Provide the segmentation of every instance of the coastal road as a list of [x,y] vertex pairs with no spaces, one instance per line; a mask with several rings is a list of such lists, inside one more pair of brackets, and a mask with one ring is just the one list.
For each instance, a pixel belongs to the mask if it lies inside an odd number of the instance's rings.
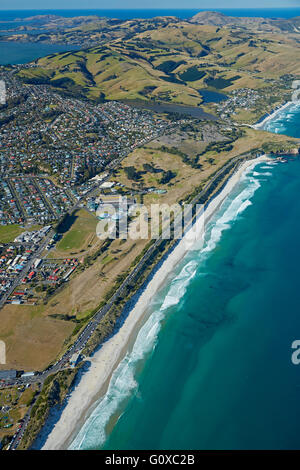
[[6,302],[9,297],[14,291],[21,283],[21,281],[28,273],[32,268],[34,262],[42,253],[53,236],[55,232],[51,229],[46,236],[46,237],[42,242],[31,258],[28,262],[16,277],[13,282],[11,286],[5,294],[1,297],[0,304],[0,308],[2,308]]
[[[24,383],[43,382],[48,376],[57,372],[63,368],[65,368],[67,363],[73,354],[83,349],[86,345],[91,335],[95,330],[102,319],[110,309],[114,303],[122,294],[124,290],[137,276],[143,268],[145,264],[159,245],[165,240],[160,236],[153,243],[135,267],[118,288],[105,306],[98,310],[91,321],[87,325],[80,334],[73,345],[70,348],[61,358],[58,362],[51,366],[40,374],[31,378],[19,379],[18,383]],[[211,181],[207,183],[203,189],[191,202],[192,205],[197,204],[207,193],[217,180],[223,176],[231,167],[234,168],[236,164],[247,159],[252,156],[250,154],[246,154],[241,160],[240,156],[233,159],[226,165],[216,172]],[[185,232],[189,230],[195,221],[195,217],[185,228]],[[216,194],[220,193],[221,187]],[[203,207],[199,209],[202,211]],[[177,221],[175,218],[175,225]],[[195,215],[199,216],[199,213]]]
[[[47,377],[56,373],[66,368],[71,356],[76,352],[80,352],[86,345],[89,339],[99,324],[101,320],[111,308],[114,303],[122,294],[125,288],[139,275],[145,264],[159,245],[164,241],[161,235],[151,246],[131,272],[119,287],[105,306],[98,310],[92,319],[79,335],[75,342],[61,358],[61,359],[37,376],[18,380],[18,383],[32,383],[39,382],[42,390],[42,385]],[[222,178],[231,170],[236,171],[240,164],[253,157],[251,154],[245,154],[242,156],[238,156],[234,158],[216,172],[212,179],[208,182],[200,193],[194,197],[190,204],[195,205],[203,198],[208,196],[210,191],[218,180]],[[29,410],[20,429],[17,432],[11,442],[10,449],[13,450],[17,449],[19,443],[30,420],[30,410]],[[185,228],[185,233],[191,228],[199,214],[198,212]],[[225,181],[214,195],[214,198],[223,189],[227,181]],[[200,209],[200,214],[204,210],[203,205]],[[173,225],[177,222],[175,218]]]

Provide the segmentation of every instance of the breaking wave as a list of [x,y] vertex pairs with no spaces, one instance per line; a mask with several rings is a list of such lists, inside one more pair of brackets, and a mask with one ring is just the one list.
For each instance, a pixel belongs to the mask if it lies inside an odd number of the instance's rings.
[[193,259],[185,258],[185,264],[170,284],[164,295],[160,294],[163,298],[159,299],[158,305],[145,323],[140,329],[132,349],[123,359],[113,374],[106,394],[96,405],[93,411],[71,444],[69,449],[96,449],[104,445],[107,437],[107,428],[112,417],[120,417],[124,405],[133,393],[138,393],[138,384],[135,377],[138,363],[144,359],[147,354],[154,350],[160,329],[167,310],[177,305],[182,300],[191,281],[199,270],[202,261],[216,246],[220,240],[224,230],[228,229],[237,218],[243,212],[252,204],[250,200],[260,185],[259,181],[253,176],[254,165],[241,176],[241,186],[227,197],[208,225],[203,248],[193,252]]

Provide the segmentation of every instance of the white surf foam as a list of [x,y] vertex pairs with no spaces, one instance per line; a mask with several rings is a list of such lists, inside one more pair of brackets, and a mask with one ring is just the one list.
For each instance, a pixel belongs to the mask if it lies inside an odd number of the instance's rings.
[[272,176],[272,173],[270,172],[253,172],[253,176]]
[[223,231],[229,229],[232,223],[236,218],[239,215],[251,204],[250,199],[254,194],[256,190],[260,187],[260,183],[254,178],[245,174],[243,179],[248,179],[249,183],[246,188],[239,193],[230,203],[224,212],[223,215],[216,220],[211,231],[209,240],[203,250],[204,253],[211,252],[215,248],[221,237]]
[[137,364],[149,352],[154,349],[162,320],[167,309],[178,304],[183,297],[187,287],[196,273],[198,263],[194,260],[186,264],[172,282],[166,296],[160,309],[153,312],[147,321],[140,330],[133,347],[132,351],[125,356],[113,374],[107,391],[105,395],[100,401],[68,449],[75,450],[97,448],[104,444],[106,437],[106,427],[110,419],[117,411],[121,403],[132,394],[133,391],[137,391],[138,386],[134,376]]
[[211,223],[204,246],[199,251],[197,258],[190,261],[182,268],[177,276],[173,279],[160,307],[155,310],[141,328],[132,349],[121,362],[113,374],[107,391],[104,397],[99,401],[94,410],[70,445],[69,449],[93,449],[101,447],[106,441],[106,429],[111,417],[120,411],[121,404],[125,402],[133,392],[138,393],[138,385],[135,379],[135,372],[139,361],[143,359],[148,352],[154,350],[163,319],[167,309],[174,307],[183,298],[189,284],[194,277],[201,262],[201,258],[206,256],[214,249],[221,238],[223,231],[229,228],[234,220],[248,207],[252,204],[250,200],[261,184],[250,174],[253,167],[249,168],[242,176],[240,180],[247,184],[238,194],[228,198],[223,203]]

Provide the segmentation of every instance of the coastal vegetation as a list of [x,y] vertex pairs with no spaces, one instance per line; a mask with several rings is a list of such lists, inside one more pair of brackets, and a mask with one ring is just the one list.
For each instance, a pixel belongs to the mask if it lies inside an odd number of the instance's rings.
[[[235,134],[239,136],[233,142],[233,148],[227,152],[215,153],[210,149],[202,155],[204,167],[199,168],[191,180],[191,176],[195,169],[183,162],[179,150],[178,154],[173,150],[170,154],[167,145],[161,150],[163,140],[169,137],[163,137],[141,149],[136,150],[123,161],[124,167],[134,166],[137,170],[142,172],[142,178],[147,182],[145,178],[157,176],[155,186],[161,189],[165,184],[160,181],[161,172],[156,173],[156,169],[170,168],[171,159],[176,162],[171,171],[178,171],[174,184],[174,188],[159,196],[161,202],[190,201],[203,189],[205,185],[219,169],[235,157],[249,158],[262,152],[263,146],[272,145],[274,140],[280,148],[292,145],[296,148],[299,144],[298,140],[275,134],[270,141],[270,135],[263,131],[257,131],[246,127],[241,130],[232,130],[230,135]],[[71,281],[71,291],[67,287],[51,300],[51,304],[55,305],[55,311],[60,312],[60,301],[62,307],[61,320],[58,315],[54,321],[63,321],[71,326],[72,335],[66,338],[63,349],[65,350],[96,312],[100,308],[106,304],[125,280],[127,276],[137,265],[142,257],[152,245],[153,241],[145,241],[135,250],[130,249],[128,245],[134,246],[133,241],[120,244],[116,241],[109,241],[104,250],[96,251],[91,265],[81,273],[88,277],[89,283],[91,278],[87,271],[95,272],[106,257],[111,257],[113,262],[108,265],[116,273],[115,277],[111,276],[101,296],[100,291],[94,297],[94,307],[82,315],[82,310],[75,314],[75,318],[81,318],[80,322],[64,319],[63,314],[72,292],[82,301],[84,293],[80,290],[75,294],[75,284],[79,285],[82,278],[80,274]],[[169,240],[155,248],[136,279],[126,285],[108,312],[100,322],[96,330],[90,339],[83,353],[88,356],[122,324],[124,308],[127,302],[147,278],[155,266],[175,241]],[[75,376],[76,371],[64,371],[55,376],[50,378],[45,382],[42,394],[38,398],[31,412],[30,424],[21,443],[21,448],[27,448],[33,443],[49,412],[50,407],[61,404]],[[235,162],[215,182],[210,188],[208,193],[202,196],[201,202],[207,201],[222,185],[230,175],[237,163]],[[197,127],[194,123],[193,134],[187,135],[179,133],[180,139],[177,135],[170,136],[174,147],[180,149],[183,144],[188,153],[187,140],[193,143],[192,135],[197,139]],[[120,256],[116,252],[116,245],[119,249],[126,244],[131,256],[125,256],[126,264],[120,271]],[[121,170],[115,174],[116,181],[121,181],[130,187],[130,179],[124,179],[126,174]],[[224,132],[224,138],[229,131],[219,128],[214,131],[218,135]],[[185,177],[189,179],[189,185],[187,189],[181,183]],[[150,194],[145,197],[146,204],[150,204],[153,196]],[[215,165],[211,165],[207,157],[213,155]],[[203,125],[198,135],[203,137]],[[190,151],[194,148],[191,144]],[[86,289],[84,284],[82,289]]]
[[61,371],[54,375],[50,375],[44,382],[42,390],[34,404],[30,410],[30,420],[22,439],[19,448],[21,450],[27,449],[31,446],[38,434],[41,428],[46,421],[51,407],[62,404],[67,394],[75,379],[78,369],[74,369],[72,370],[67,370]]
[[[234,21],[214,16],[204,25],[202,15],[191,21],[168,18],[126,21],[103,20],[100,39],[98,19],[84,20],[80,26],[72,24],[69,39],[89,40],[86,48],[73,52],[52,54],[24,67],[16,67],[15,73],[25,86],[46,85],[59,97],[81,97],[85,103],[99,104],[100,111],[113,100],[123,101],[138,100],[143,103],[168,103],[184,110],[183,104],[197,109],[204,104],[201,91],[222,92],[230,104],[227,110],[213,102],[204,105],[205,110],[216,116],[214,121],[194,119],[181,112],[166,116],[162,111],[156,120],[164,130],[140,141],[131,139],[126,131],[107,167],[118,192],[145,204],[148,210],[153,202],[167,203],[208,202],[223,186],[240,162],[262,154],[298,153],[300,140],[256,130],[244,124],[253,122],[288,97],[292,81],[299,76],[299,53],[297,33],[289,29],[283,34],[284,24],[271,24],[273,33],[262,28],[254,36],[248,26],[237,29]],[[110,306],[83,350],[84,355],[90,355],[121,326],[132,298],[176,241],[165,240],[156,245],[154,240],[111,239],[99,240],[96,234],[97,219],[90,209],[77,209],[88,203],[81,195],[81,204],[76,204],[76,209],[61,215],[54,228],[59,238],[54,249],[42,255],[47,262],[78,259],[78,267],[66,283],[29,285],[36,295],[35,305],[6,304],[0,311],[0,338],[6,339],[8,368],[40,371],[53,364],[66,352],[97,312],[106,305]],[[20,445],[22,449],[31,446],[48,416],[51,406],[62,405],[78,371],[67,369],[47,378],[36,400],[34,393],[26,403],[26,411],[30,411],[31,418]],[[102,158],[103,166],[120,129],[110,124],[98,135],[93,113],[83,114],[86,127],[84,146],[91,148],[96,140],[106,142],[111,135],[111,146]],[[61,136],[54,123],[65,114],[58,109],[46,106],[41,114],[43,126],[52,125],[55,142]],[[0,228],[0,243],[9,243],[25,229],[16,224]],[[85,162],[81,168],[76,184],[88,182],[100,169]],[[132,279],[126,282],[146,254],[146,259]],[[40,173],[40,166],[28,167],[28,174]],[[67,140],[78,146],[79,139],[69,135]],[[66,32],[61,30],[54,35],[62,40]],[[13,116],[3,118],[2,125],[14,120]],[[114,121],[120,121],[117,102]],[[43,139],[43,145],[51,147],[47,135]],[[240,89],[246,94],[243,99],[236,97]],[[123,152],[124,141],[130,146],[128,153]],[[13,109],[16,104],[9,102],[5,109]],[[35,38],[43,43],[47,35]],[[132,137],[141,132],[133,128]],[[142,117],[136,116],[133,127]]]
[[[19,76],[26,83],[46,83],[65,92],[83,95],[92,100],[136,100],[173,103],[196,106],[204,103],[200,90],[221,91],[230,95],[235,90],[246,88],[259,90],[261,101],[247,110],[254,119],[263,102],[264,111],[270,110],[277,103],[282,102],[290,88],[291,80],[298,77],[299,71],[297,57],[300,53],[297,43],[297,33],[282,34],[280,29],[270,33],[263,30],[253,35],[249,24],[244,29],[238,30],[230,25],[199,24],[174,18],[159,18],[155,20],[136,20],[127,22],[126,26],[131,33],[128,37],[123,36],[125,24],[115,25],[115,32],[118,37],[108,38],[102,46],[90,47],[80,51],[53,54],[37,60],[33,67],[20,70]],[[237,109],[237,118],[242,120],[242,110]],[[208,107],[209,111],[214,111],[213,107]]]
[[0,414],[0,438],[2,446],[6,446],[10,441],[13,435],[17,430],[24,417],[34,402],[36,394],[38,393],[38,386],[34,384],[26,388],[25,386],[21,387],[8,387],[0,390],[0,409],[4,411]]
[[[0,243],[8,243],[14,241],[14,239],[24,231],[24,227],[21,226],[17,224],[12,224],[10,225],[4,225],[0,226]],[[40,227],[36,225],[32,226],[30,226],[25,229],[27,230],[36,230]]]
[[51,253],[51,257],[54,258],[65,257],[67,254],[73,257],[77,254],[82,256],[85,251],[88,250],[94,246],[97,240],[96,233],[97,220],[95,216],[83,210],[80,210],[68,217],[72,219],[71,226],[63,234],[64,228],[59,226],[58,231],[63,235],[61,240],[58,243],[55,249]]

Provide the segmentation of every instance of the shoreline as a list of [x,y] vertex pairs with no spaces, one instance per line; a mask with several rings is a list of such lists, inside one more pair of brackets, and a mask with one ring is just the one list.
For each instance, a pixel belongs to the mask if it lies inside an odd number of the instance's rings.
[[[80,380],[74,387],[66,404],[61,413],[59,418],[51,429],[47,430],[47,423],[41,433],[44,437],[44,442],[40,449],[45,450],[52,450],[67,449],[101,398],[105,395],[112,375],[115,370],[132,345],[137,334],[147,315],[151,301],[173,271],[175,267],[183,258],[188,250],[186,240],[189,230],[183,238],[169,255],[150,280],[126,318],[122,327],[107,341],[96,352],[90,360],[90,366],[87,371],[83,371]],[[198,220],[204,218],[206,224],[239,181],[242,174],[250,167],[269,159],[265,154],[257,158],[244,162],[233,175],[229,178],[221,192],[212,200]]]
[[289,101],[277,109],[275,110],[264,119],[263,120],[263,121],[257,123],[251,126],[254,129],[258,130],[262,128],[268,121],[274,119],[277,115],[278,114],[288,107],[293,104],[293,101]]

